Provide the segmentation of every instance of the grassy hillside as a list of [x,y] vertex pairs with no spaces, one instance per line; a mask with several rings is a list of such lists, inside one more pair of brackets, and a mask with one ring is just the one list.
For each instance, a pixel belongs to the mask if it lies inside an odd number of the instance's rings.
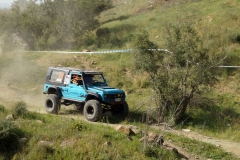
[[[213,47],[211,54],[218,51],[217,44],[222,44],[225,48],[225,52],[228,57],[227,65],[239,65],[240,37],[239,27],[240,13],[240,1],[236,0],[187,0],[183,1],[173,0],[172,1],[158,0],[151,1],[145,0],[132,0],[126,1],[114,0],[112,8],[101,14],[100,21],[101,25],[99,29],[111,31],[97,38],[101,44],[100,48],[96,46],[87,46],[91,50],[105,50],[107,49],[132,48],[132,38],[139,29],[147,29],[150,35],[150,39],[159,45],[160,48],[165,48],[164,37],[166,27],[171,24],[180,25],[185,23],[194,25],[206,39],[206,43]],[[28,110],[39,112],[45,112],[43,107],[45,95],[42,94],[46,71],[49,66],[60,66],[73,67],[98,70],[103,71],[109,85],[120,88],[126,91],[130,110],[130,115],[128,121],[118,123],[129,124],[133,124],[144,130],[143,122],[145,113],[147,107],[152,107],[153,103],[151,99],[152,92],[149,88],[149,83],[145,74],[136,72],[134,65],[134,56],[130,53],[91,54],[69,54],[47,53],[23,52],[18,51],[14,52],[3,53],[0,59],[0,105],[1,121],[9,114],[16,103],[20,101],[27,102]],[[16,153],[11,153],[0,158],[7,157],[6,159],[15,155],[15,159],[30,159],[34,158],[43,159],[59,159],[63,157],[66,159],[82,159],[89,157],[99,159],[159,159],[159,157],[167,159],[181,158],[170,152],[163,150],[157,150],[158,155],[148,157],[147,154],[142,152],[143,144],[139,142],[140,135],[133,138],[133,142],[129,142],[123,134],[117,132],[111,128],[96,125],[92,125],[78,119],[76,120],[66,119],[61,116],[41,115],[34,112],[28,117],[19,117],[16,122],[20,129],[19,134],[20,137],[28,137],[28,144]],[[240,126],[239,122],[240,112],[240,81],[239,83],[240,74],[238,69],[228,69],[218,68],[222,74],[219,83],[214,86],[209,86],[209,90],[205,90],[205,96],[212,98],[216,105],[210,106],[192,107],[187,112],[189,117],[177,126],[174,126],[174,129],[188,128],[205,135],[221,139],[225,139],[240,142]],[[203,152],[201,147],[207,145],[181,137],[164,133],[165,138],[170,139],[181,146],[187,146],[188,150],[195,154],[199,154],[203,157],[216,159],[225,157],[225,159],[235,159],[229,155],[214,146],[208,146]],[[60,114],[70,116],[76,114],[71,107],[62,107]],[[64,140],[68,140],[75,143],[77,147],[63,148],[59,147]],[[41,147],[40,145],[34,146],[43,140],[53,142],[53,145]],[[112,141],[113,147],[107,149],[101,145],[108,141]],[[82,131],[74,128],[76,126],[82,126]],[[41,120],[43,124],[36,121],[34,120]],[[107,123],[117,123],[111,121]],[[148,152],[152,153],[152,149]]]
[[[200,0],[196,1],[192,0],[178,1],[179,0],[167,1],[157,0],[153,1],[141,0],[137,2],[133,0],[131,1],[113,1],[115,6],[111,9],[103,13],[101,19],[101,28],[109,28],[111,35],[106,48],[116,45],[115,43],[121,42],[120,48],[131,48],[131,41],[134,34],[138,32],[139,29],[146,29],[149,33],[151,40],[159,45],[159,48],[165,48],[165,32],[167,27],[172,24],[175,25],[189,24],[194,25],[197,30],[205,37],[207,45],[210,46],[212,54],[217,54],[219,50],[218,45],[223,46],[224,51],[228,58],[224,64],[227,65],[239,65],[240,52],[239,31],[239,26],[240,12],[237,11],[240,9],[240,2],[236,0]],[[225,138],[239,141],[238,133],[239,127],[238,123],[240,110],[239,109],[240,104],[239,93],[239,70],[231,68],[229,69],[218,68],[222,74],[221,81],[215,86],[206,91],[206,96],[213,98],[218,105],[209,107],[204,107],[201,109],[192,108],[189,112],[192,117],[185,122],[183,122],[183,126],[193,128],[198,131],[212,136],[216,136],[221,138]],[[143,82],[138,82],[138,84]]]
[[237,52],[239,49],[239,43],[232,43],[231,41],[239,36],[238,21],[240,17],[239,11],[239,1],[233,0],[226,0],[195,1],[191,0],[185,1],[180,1],[176,0],[172,1],[164,1],[160,0],[150,1],[146,0],[136,1],[132,0],[130,1],[113,1],[115,6],[111,9],[103,13],[100,20],[101,24],[101,28],[108,28],[111,32],[111,36],[109,39],[109,45],[113,45],[119,41],[121,46],[124,48],[128,48],[131,42],[131,39],[134,33],[139,29],[146,29],[149,31],[151,39],[159,45],[159,47],[164,47],[164,42],[163,44],[165,28],[170,24],[180,25],[184,23],[194,24],[199,30],[208,39],[210,35],[214,35],[219,42],[214,43],[224,43],[228,49],[228,52]]
[[[130,115],[128,121],[119,121],[113,120],[107,121],[103,119],[102,122],[113,123],[134,124],[145,131],[145,127],[142,123],[146,108],[152,106],[151,97],[151,91],[148,87],[148,83],[144,74],[137,74],[132,63],[133,59],[132,54],[128,53],[106,54],[58,54],[50,53],[38,54],[31,52],[18,52],[18,56],[14,56],[10,53],[1,59],[1,87],[2,91],[0,98],[0,104],[11,111],[4,112],[1,117],[6,117],[8,113],[12,113],[11,110],[20,100],[26,102],[30,111],[45,113],[43,105],[45,96],[41,93],[46,73],[48,66],[65,66],[78,67],[88,69],[94,69],[103,71],[110,85],[124,89],[127,93],[127,99],[130,109]],[[143,143],[139,143],[140,135],[134,138],[134,142],[128,142],[122,134],[117,133],[112,129],[99,126],[95,127],[81,120],[74,121],[66,119],[62,115],[81,117],[81,113],[75,112],[71,106],[66,107],[62,106],[59,116],[44,115],[30,116],[31,121],[18,119],[21,123],[20,128],[29,139],[28,148],[23,147],[23,152],[17,153],[16,157],[31,159],[33,155],[43,159],[43,156],[48,158],[59,157],[67,158],[70,152],[73,157],[83,156],[97,157],[95,158],[103,157],[124,158],[128,159],[131,155],[140,159],[147,159],[147,155],[142,152]],[[239,100],[236,94],[236,90],[231,89],[232,83],[227,84],[228,78],[218,84],[224,86],[225,91],[228,87],[229,92],[222,92],[221,88],[213,89],[209,89],[208,95],[215,99],[219,105],[208,108],[192,108],[187,112],[192,116],[173,128],[175,129],[188,128],[209,136],[237,141],[240,141],[239,132]],[[186,146],[191,152],[201,156],[211,158],[205,155],[210,155],[214,157],[231,156],[210,145],[207,149],[202,151],[201,146],[206,145],[195,141],[156,130],[155,132],[162,134],[166,138],[181,146]],[[83,149],[87,150],[94,148],[91,152],[86,153],[77,147],[73,150],[59,148],[59,145],[65,140],[75,141],[80,148],[84,144],[93,139],[86,139],[85,135],[90,135],[96,140]],[[96,143],[100,145],[109,140],[113,143],[117,143],[121,140],[121,144],[110,152],[108,149],[107,153],[102,153],[104,148],[95,148],[92,146]],[[31,147],[42,140],[54,142],[54,145],[49,148]],[[151,158],[166,155],[170,159],[176,156],[170,152],[156,150],[160,155],[156,155]],[[75,125],[86,126],[87,129],[80,132],[71,128]],[[45,124],[40,124],[33,120],[42,120]],[[80,140],[77,138],[79,134],[85,138]],[[43,150],[43,154],[37,154],[39,150]],[[194,149],[193,144],[200,143]],[[127,150],[123,149],[127,144],[129,145]],[[119,134],[120,139],[114,139]],[[231,78],[231,82],[236,81]],[[69,125],[61,125],[64,123]],[[28,127],[31,123],[31,128]],[[97,132],[99,134],[92,134]],[[108,137],[104,138],[106,134]]]

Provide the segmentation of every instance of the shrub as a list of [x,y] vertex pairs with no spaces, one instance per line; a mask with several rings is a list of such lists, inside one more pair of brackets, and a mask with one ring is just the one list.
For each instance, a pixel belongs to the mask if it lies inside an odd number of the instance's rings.
[[240,43],[240,34],[238,33],[235,35],[230,36],[231,41],[234,43]]
[[17,102],[13,107],[13,115],[17,117],[24,117],[25,114],[26,116],[27,112],[27,104],[25,102],[21,101],[19,102]]
[[0,112],[6,112],[6,110],[4,106],[2,105],[0,105]]
[[19,146],[18,140],[18,136],[20,133],[16,126],[15,126],[13,122],[5,120],[0,120],[0,153],[9,153],[13,152],[17,150]]
[[157,157],[158,155],[158,153],[157,148],[151,147],[150,146],[148,147],[144,150],[144,154],[148,157]]
[[44,122],[45,122],[44,116],[42,114],[34,112],[27,111],[24,115],[23,119],[24,118],[25,119],[36,120],[40,120]]
[[145,156],[146,156],[153,159],[179,159],[181,156],[182,155],[178,155],[176,151],[173,150],[173,152],[160,148],[156,147],[150,145],[149,147],[148,145],[144,151]]
[[240,43],[240,35],[239,33],[236,37],[236,42],[239,43]]
[[147,73],[150,83],[149,87],[154,90],[156,97],[155,105],[159,106],[158,117],[160,122],[165,121],[169,121],[169,123],[173,123],[179,122],[185,117],[185,113],[191,100],[202,85],[211,85],[216,83],[217,75],[214,70],[215,66],[222,62],[221,58],[222,53],[218,53],[212,60],[209,55],[211,53],[209,46],[204,44],[204,39],[198,31],[190,24],[185,24],[181,26],[171,25],[166,29],[166,40],[165,42],[167,47],[171,52],[166,54],[162,54],[157,45],[149,40],[149,34],[145,29],[138,34],[137,33],[133,43],[136,49],[134,52],[135,60],[135,68],[143,73]]
[[74,121],[74,123],[73,123],[71,128],[74,130],[81,131],[84,129],[82,128],[88,128],[80,121]]
[[43,116],[41,116],[43,115],[35,112],[31,112],[27,110],[27,104],[25,102],[21,101],[19,102],[18,102],[14,105],[13,110],[13,114],[16,118],[19,117],[26,119],[35,120],[40,120],[45,121]]

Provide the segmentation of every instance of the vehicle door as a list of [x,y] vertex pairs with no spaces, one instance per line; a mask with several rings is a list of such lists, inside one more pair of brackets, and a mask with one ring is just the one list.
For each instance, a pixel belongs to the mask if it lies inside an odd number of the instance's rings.
[[81,75],[72,74],[71,77],[71,79],[68,85],[68,99],[71,99],[79,101],[84,101],[86,96],[87,95],[85,90],[84,89],[81,77]]
[[64,85],[65,86],[60,87],[62,92],[63,98],[68,98],[69,96],[69,86],[68,86],[70,82],[70,75],[66,74],[64,78],[64,83],[63,81]]

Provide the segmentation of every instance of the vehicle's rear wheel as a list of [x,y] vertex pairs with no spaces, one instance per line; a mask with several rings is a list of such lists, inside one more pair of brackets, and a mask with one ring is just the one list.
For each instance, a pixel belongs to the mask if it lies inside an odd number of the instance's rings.
[[84,103],[73,103],[73,106],[75,110],[79,111],[83,111],[84,105]]
[[87,120],[94,122],[100,119],[102,115],[103,111],[102,110],[101,103],[99,101],[95,100],[90,100],[86,102],[84,106],[84,115]]
[[60,108],[60,99],[57,95],[53,94],[50,94],[46,97],[45,102],[45,108],[47,112],[53,114],[57,114]]
[[129,109],[128,105],[126,101],[124,101],[123,104],[116,106],[112,106],[111,111],[113,116],[118,116],[124,119],[128,116],[129,110]]

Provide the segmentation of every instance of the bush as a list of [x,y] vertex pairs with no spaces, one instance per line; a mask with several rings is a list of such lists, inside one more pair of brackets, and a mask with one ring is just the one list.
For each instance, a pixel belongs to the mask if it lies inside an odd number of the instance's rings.
[[6,112],[6,110],[4,106],[2,105],[0,105],[0,112]]
[[158,152],[157,148],[151,147],[150,146],[148,147],[144,150],[144,154],[148,157],[157,157],[158,156]]
[[27,104],[25,102],[21,101],[19,102],[18,102],[14,105],[13,110],[13,115],[16,117],[22,117],[23,118],[27,113]]
[[230,40],[234,43],[240,43],[240,34],[239,33],[235,33],[235,34],[230,36]]
[[96,35],[98,40],[98,47],[102,47],[100,46],[105,43],[105,44],[108,43],[111,35],[111,33],[109,29],[110,28],[100,28],[96,31]]
[[24,115],[23,119],[24,117],[24,119],[35,120],[42,120],[40,121],[45,122],[44,116],[42,114],[34,112],[27,111]]
[[14,124],[13,122],[5,120],[0,120],[0,153],[9,153],[13,152],[17,150],[19,146],[18,136],[20,133],[18,129]]
[[235,41],[238,43],[240,43],[240,35],[239,33],[236,37]]
[[174,151],[172,152],[161,148],[155,147],[150,145],[149,147],[148,145],[144,151],[145,156],[146,156],[153,159],[180,159],[180,155],[176,154],[178,153]]
[[31,112],[27,110],[27,104],[25,102],[21,101],[19,102],[18,102],[14,105],[13,110],[13,114],[16,118],[20,117],[25,119],[36,120],[42,120],[43,122],[45,121],[43,116],[40,114],[35,112]]

